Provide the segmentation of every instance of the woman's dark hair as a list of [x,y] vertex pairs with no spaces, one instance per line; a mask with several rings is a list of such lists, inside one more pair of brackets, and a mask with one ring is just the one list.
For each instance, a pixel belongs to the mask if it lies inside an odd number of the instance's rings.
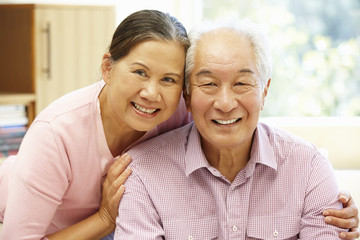
[[186,51],[190,45],[186,30],[182,24],[175,17],[157,10],[142,10],[131,14],[123,20],[117,28],[113,36],[109,51],[111,55],[111,61],[115,62],[127,55],[134,46],[142,42],[149,40],[160,40],[175,41],[184,47],[184,51]]

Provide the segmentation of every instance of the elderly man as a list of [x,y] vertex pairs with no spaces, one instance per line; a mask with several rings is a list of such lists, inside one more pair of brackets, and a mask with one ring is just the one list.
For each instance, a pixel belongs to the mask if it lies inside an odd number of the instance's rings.
[[313,145],[297,137],[259,122],[259,115],[264,106],[266,96],[269,90],[271,69],[270,56],[266,39],[257,26],[249,22],[233,22],[233,24],[213,26],[204,30],[193,33],[187,59],[185,100],[188,108],[193,116],[195,122],[141,144],[129,151],[133,161],[132,167],[133,172],[126,184],[126,191],[120,204],[115,235],[115,239],[282,239],[338,239],[342,229],[326,224],[322,212],[329,208],[342,208],[338,199],[338,190],[333,171],[328,160],[323,157]]

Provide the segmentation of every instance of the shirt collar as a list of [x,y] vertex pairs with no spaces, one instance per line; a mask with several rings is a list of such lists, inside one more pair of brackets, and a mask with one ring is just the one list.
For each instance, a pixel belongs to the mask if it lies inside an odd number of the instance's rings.
[[271,142],[270,137],[267,131],[266,131],[261,123],[259,123],[255,131],[251,150],[250,159],[246,167],[246,177],[251,176],[255,168],[256,164],[262,164],[274,169],[276,172],[277,168],[277,163]]
[[[277,163],[274,154],[272,146],[270,142],[270,138],[265,130],[259,123],[254,134],[253,142],[249,161],[246,167],[246,177],[250,176],[253,172],[257,163],[262,164],[277,170]],[[187,145],[185,155],[185,160],[186,168],[185,172],[187,176],[198,169],[203,168],[207,168],[211,167],[206,158],[202,150],[201,145],[200,136],[198,130],[193,122],[188,138]]]
[[201,168],[207,168],[212,166],[208,163],[208,162],[202,150],[201,145],[200,136],[194,123],[191,123],[192,126],[188,137],[187,145],[185,155],[185,165],[186,163],[185,174],[188,176],[193,172]]

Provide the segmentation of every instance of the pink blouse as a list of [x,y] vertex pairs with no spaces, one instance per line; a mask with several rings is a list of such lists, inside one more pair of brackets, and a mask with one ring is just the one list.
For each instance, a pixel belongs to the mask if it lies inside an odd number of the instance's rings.
[[[101,198],[101,189],[102,183],[109,167],[115,160],[107,145],[102,125],[98,100],[98,96],[105,84],[103,80],[92,85],[65,95],[51,104],[39,114],[29,129],[23,141],[17,156],[8,158],[0,167],[0,222],[3,222],[5,217],[1,239],[45,239],[45,235],[58,231],[84,219],[98,211]],[[177,110],[171,118],[148,132],[132,146],[152,137],[167,131],[184,125],[192,120],[191,116],[187,111],[182,98]]]

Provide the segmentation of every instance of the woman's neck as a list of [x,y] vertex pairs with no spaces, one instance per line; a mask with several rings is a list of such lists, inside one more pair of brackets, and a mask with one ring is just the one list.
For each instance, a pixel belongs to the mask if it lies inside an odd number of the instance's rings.
[[99,96],[99,100],[101,112],[101,116],[103,128],[108,147],[113,156],[115,157],[122,154],[127,148],[143,136],[147,132],[138,131],[130,127],[126,124],[114,118],[106,98],[106,93],[107,89],[105,85],[103,90]]

